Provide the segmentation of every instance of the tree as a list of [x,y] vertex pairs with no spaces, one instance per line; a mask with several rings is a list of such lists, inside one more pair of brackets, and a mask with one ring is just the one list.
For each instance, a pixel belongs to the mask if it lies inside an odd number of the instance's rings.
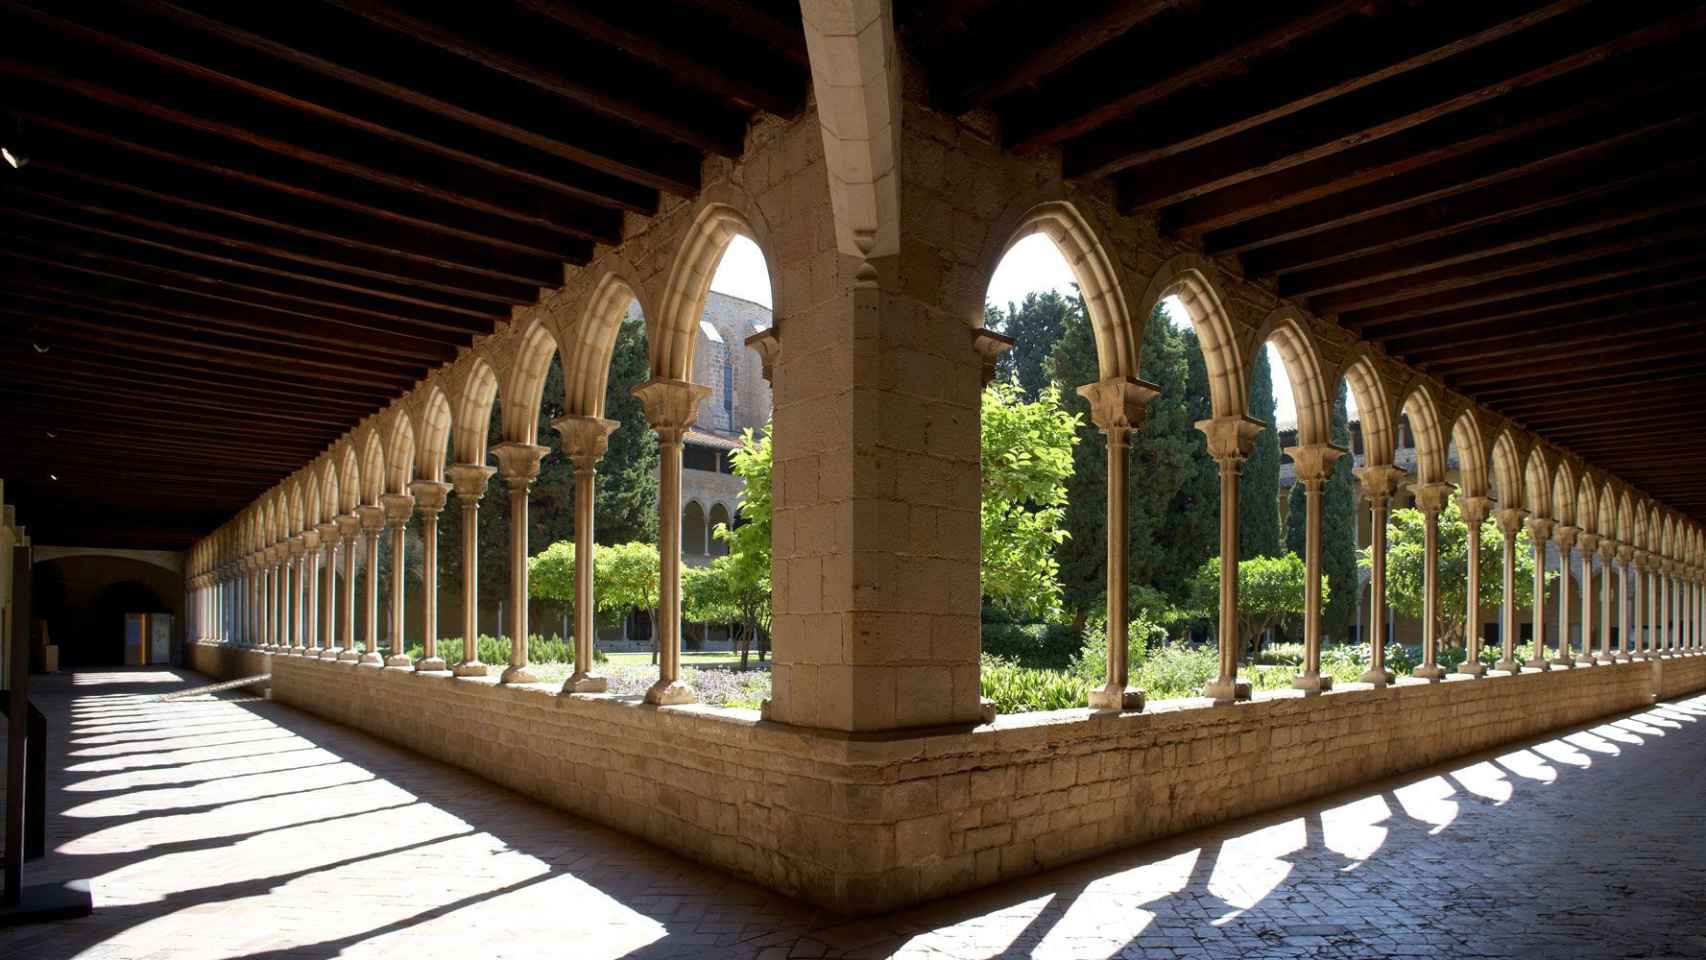
[[736,619],[741,625],[741,669],[745,671],[753,642],[761,642],[769,635],[772,617],[772,499],[773,449],[770,425],[766,425],[761,435],[755,435],[750,429],[744,432],[740,448],[731,453],[731,470],[744,481],[737,525],[718,524],[713,534],[729,545],[729,553],[713,562],[712,567],[721,565],[726,579],[727,602],[736,610]]
[[537,598],[554,600],[565,604],[572,613],[575,599],[575,580],[576,548],[572,541],[560,540],[550,544],[543,550],[529,558],[529,594]]
[[684,568],[683,573],[683,595],[685,615],[692,620],[705,623],[732,623],[738,626],[738,640],[741,651],[741,671],[748,669],[752,643],[761,628],[768,630],[771,596],[769,576],[757,581],[749,577],[739,568],[743,562],[732,553],[715,558],[709,565]]
[[[620,423],[610,436],[606,452],[598,467],[595,513],[596,521],[595,541],[601,544],[657,541],[657,513],[658,454],[656,438],[645,417],[642,403],[630,391],[651,377],[643,318],[636,307],[625,315],[617,331],[607,383],[604,416]],[[572,482],[571,495],[562,502],[572,504]]]
[[1281,458],[1276,421],[1277,413],[1269,351],[1265,348],[1257,351],[1250,378],[1249,409],[1251,417],[1268,425],[1257,436],[1252,450],[1241,471],[1239,501],[1239,542],[1241,556],[1278,556],[1281,552],[1281,535],[1279,527],[1279,471]]
[[[1258,649],[1262,638],[1269,629],[1293,618],[1301,618],[1305,612],[1305,592],[1306,568],[1303,560],[1294,552],[1278,557],[1254,557],[1240,561],[1238,569],[1238,618],[1234,626],[1243,652],[1252,653]],[[1199,567],[1193,581],[1193,597],[1200,616],[1212,620],[1218,614],[1220,569],[1221,557],[1212,557]],[[1330,586],[1323,576],[1323,602],[1330,593]]]
[[1026,401],[1036,401],[1051,381],[1045,366],[1047,359],[1064,334],[1069,323],[1084,317],[1085,313],[1081,298],[1076,295],[1068,297],[1052,290],[1026,293],[1024,301],[1017,306],[1009,304],[1005,313],[998,307],[986,304],[985,325],[1014,339],[1014,346],[998,358],[997,379],[1017,382]]
[[[1454,497],[1439,516],[1439,562],[1438,573],[1439,607],[1435,619],[1436,635],[1444,648],[1461,645],[1467,612],[1467,524],[1463,521],[1458,502]],[[1386,597],[1395,614],[1419,620],[1423,613],[1423,578],[1425,567],[1424,519],[1422,512],[1410,507],[1391,512],[1387,556]],[[1482,523],[1480,558],[1480,607],[1499,607],[1503,604],[1502,562],[1503,536],[1494,522]],[[1533,567],[1533,546],[1526,531],[1519,531],[1515,551],[1517,588],[1514,600],[1517,610],[1531,609]],[[1367,570],[1373,561],[1370,547],[1359,554],[1359,564]],[[1555,580],[1556,573],[1547,573],[1548,586]]]
[[[652,616],[652,663],[656,662],[660,641],[667,639],[659,637],[659,617],[660,561],[657,547],[654,543],[631,542],[603,547],[596,551],[594,562],[597,606],[600,613],[620,617],[635,611],[646,611]],[[678,642],[679,638],[666,638],[671,642]]]
[[981,584],[986,600],[1018,616],[1053,617],[1060,611],[1061,588],[1054,548],[1068,536],[1062,522],[1067,495],[1066,479],[1072,474],[1072,451],[1080,418],[1061,409],[1058,391],[1050,385],[1036,402],[1025,402],[1018,383],[997,381],[984,390],[982,406]]
[[1179,331],[1181,350],[1186,366],[1183,413],[1190,455],[1184,474],[1157,530],[1156,549],[1160,557],[1154,584],[1182,602],[1189,602],[1193,586],[1193,574],[1208,557],[1218,555],[1220,506],[1218,466],[1208,454],[1204,437],[1193,426],[1196,421],[1214,416],[1206,364],[1200,341],[1193,328],[1187,326]]

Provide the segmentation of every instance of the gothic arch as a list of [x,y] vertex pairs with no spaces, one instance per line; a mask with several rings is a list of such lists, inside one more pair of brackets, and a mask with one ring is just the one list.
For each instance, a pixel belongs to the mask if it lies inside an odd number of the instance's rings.
[[340,501],[337,471],[337,467],[331,455],[321,457],[316,471],[319,475],[320,484],[319,489],[321,501],[317,523],[326,523],[332,521],[337,515]]
[[386,479],[385,459],[378,424],[373,424],[361,430],[361,503],[372,506],[379,505]]
[[495,372],[483,358],[472,356],[464,359],[454,376],[451,399],[454,428],[451,438],[453,455],[457,463],[484,464],[488,456],[488,434],[492,409],[497,398],[498,382]]
[[1209,377],[1212,409],[1215,418],[1248,416],[1248,383],[1247,366],[1240,355],[1234,327],[1218,293],[1209,279],[1214,270],[1213,262],[1194,254],[1181,254],[1163,264],[1148,285],[1136,315],[1146,324],[1158,303],[1170,296],[1179,298],[1199,339]]
[[1499,433],[1493,444],[1491,455],[1492,477],[1496,483],[1500,508],[1523,508],[1525,503],[1524,490],[1523,454],[1512,429],[1508,427]]
[[1553,475],[1551,498],[1551,518],[1563,524],[1575,525],[1577,509],[1575,472],[1568,459],[1560,458]]
[[1425,383],[1414,386],[1405,398],[1401,408],[1409,420],[1411,430],[1416,439],[1417,463],[1417,479],[1423,483],[1439,483],[1446,479],[1446,441],[1438,405],[1431,391]]
[[439,384],[428,382],[415,407],[416,421],[411,425],[416,459],[416,473],[419,479],[442,482],[454,418],[454,412],[449,398]]
[[1622,490],[1618,498],[1618,506],[1617,515],[1618,521],[1617,538],[1621,543],[1633,545],[1634,539],[1634,507],[1629,494],[1627,490]]
[[1328,382],[1323,372],[1325,366],[1311,336],[1296,311],[1286,306],[1271,312],[1257,332],[1257,349],[1271,342],[1280,355],[1292,391],[1297,417],[1298,443],[1305,445],[1327,444],[1331,442],[1331,422],[1332,400]]
[[559,354],[559,345],[556,335],[544,324],[536,320],[527,327],[516,344],[508,382],[499,393],[502,400],[501,424],[504,440],[529,444],[537,443],[540,409],[543,398],[543,390],[552,358]]
[[1450,435],[1458,454],[1461,495],[1467,497],[1485,497],[1489,495],[1489,456],[1480,419],[1473,409],[1465,409],[1453,422]]
[[345,516],[353,515],[355,507],[360,503],[362,484],[359,462],[352,441],[344,440],[338,446],[334,454],[339,472],[337,505],[337,514]]
[[[699,322],[714,273],[728,246],[736,236],[743,236],[757,244],[768,265],[776,263],[758,230],[746,214],[726,202],[711,202],[704,205],[688,229],[665,284],[659,314],[648,327],[651,368],[654,377],[681,380],[690,379]],[[772,302],[777,302],[773,289]]]
[[1359,423],[1363,438],[1364,460],[1367,465],[1392,465],[1395,456],[1396,438],[1391,406],[1385,385],[1367,354],[1359,352],[1348,364],[1342,374],[1357,405]]
[[[386,492],[394,494],[407,494],[414,475],[415,443],[413,427],[409,417],[398,411],[393,411],[390,417],[386,441]],[[441,455],[438,462],[444,461]]]
[[636,292],[638,287],[627,279],[628,272],[613,268],[602,276],[590,295],[584,312],[566,346],[562,362],[565,384],[565,411],[572,415],[602,417],[615,340],[622,321],[631,304],[639,303],[643,316],[649,321],[652,316]]
[[1529,510],[1535,517],[1556,519],[1552,511],[1553,469],[1545,449],[1536,443],[1529,451],[1524,472],[1525,499]]

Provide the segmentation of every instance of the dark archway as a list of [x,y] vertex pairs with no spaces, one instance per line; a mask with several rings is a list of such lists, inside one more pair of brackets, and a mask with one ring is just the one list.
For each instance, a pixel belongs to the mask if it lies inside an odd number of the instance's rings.
[[124,615],[128,613],[166,613],[174,616],[174,645],[182,635],[183,580],[180,575],[152,564],[117,556],[81,555],[37,563],[33,599],[36,616],[47,621],[51,641],[58,646],[61,669],[124,664]]

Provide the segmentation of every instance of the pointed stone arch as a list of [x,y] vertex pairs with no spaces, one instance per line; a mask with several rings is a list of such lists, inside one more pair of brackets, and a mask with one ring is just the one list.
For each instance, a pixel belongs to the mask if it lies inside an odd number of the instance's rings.
[[1634,533],[1635,519],[1633,502],[1628,490],[1619,490],[1617,514],[1617,538],[1622,544],[1634,545]]
[[411,428],[416,460],[416,474],[420,479],[437,482],[443,480],[445,463],[449,454],[449,446],[455,416],[450,397],[438,382],[428,382],[421,390],[414,405]]
[[361,485],[361,503],[371,506],[378,506],[386,484],[386,465],[379,424],[373,423],[362,429],[359,433]]
[[1528,510],[1536,517],[1556,519],[1552,509],[1552,499],[1554,476],[1554,468],[1545,448],[1535,443],[1528,452],[1524,469],[1524,495]]
[[1490,454],[1484,422],[1474,408],[1468,407],[1460,412],[1451,424],[1450,437],[1457,450],[1461,483],[1460,488],[1461,495],[1467,497],[1487,497],[1490,493]]
[[1183,306],[1201,344],[1210,384],[1212,410],[1216,419],[1248,416],[1248,366],[1240,352],[1235,328],[1216,289],[1210,279],[1216,268],[1212,261],[1194,254],[1182,254],[1164,263],[1150,281],[1135,315],[1146,323],[1157,305],[1169,297],[1177,297]]
[[1525,460],[1523,446],[1514,428],[1506,426],[1494,441],[1491,452],[1492,478],[1497,488],[1498,501],[1501,508],[1526,509],[1524,465]]
[[[715,271],[730,243],[739,235],[758,245],[767,265],[776,263],[764,240],[764,234],[744,212],[726,202],[716,201],[704,204],[687,231],[665,284],[657,318],[648,317],[649,351],[652,375],[658,378],[686,381],[690,379],[699,323]],[[778,303],[773,288],[772,303]]]
[[553,358],[559,355],[560,346],[556,333],[543,323],[535,320],[521,334],[516,342],[507,382],[499,392],[502,403],[501,423],[504,441],[538,444],[540,410],[543,399],[543,390]]
[[1425,381],[1415,384],[1406,395],[1401,408],[1407,417],[1416,442],[1417,464],[1416,474],[1419,481],[1425,483],[1438,483],[1446,480],[1446,435],[1438,402],[1431,387]]
[[325,455],[317,463],[314,473],[318,474],[320,502],[317,524],[329,522],[338,514],[340,500],[338,482],[338,470],[336,462],[331,455]]
[[1257,331],[1256,348],[1272,343],[1279,354],[1293,395],[1297,419],[1298,442],[1305,446],[1331,443],[1332,394],[1325,373],[1326,366],[1300,314],[1290,307],[1282,307],[1269,314]]
[[1599,499],[1600,481],[1597,475],[1588,469],[1584,468],[1576,483],[1576,524],[1586,533],[1598,533],[1600,524],[1599,515]]
[[385,428],[386,471],[385,493],[406,494],[414,477],[415,459],[415,441],[412,420],[400,410],[395,409],[389,415],[388,424]]
[[1395,457],[1396,441],[1393,408],[1385,383],[1367,353],[1359,351],[1352,356],[1341,374],[1357,404],[1360,429],[1362,434],[1365,465],[1392,465]]
[[452,374],[449,396],[454,426],[451,437],[452,456],[457,463],[485,464],[488,456],[490,417],[498,391],[498,379],[490,364],[479,356],[469,356],[460,361]]
[[1568,459],[1560,457],[1553,474],[1551,501],[1551,518],[1563,524],[1576,525],[1578,503],[1576,495],[1577,479],[1574,467]]
[[627,269],[609,269],[600,279],[589,296],[583,314],[566,341],[562,363],[565,383],[565,411],[568,415],[603,417],[614,346],[620,326],[631,305],[638,303],[642,314],[649,322],[652,316],[638,293],[638,286],[627,278],[632,275]]
[[337,515],[352,515],[357,505],[361,502],[362,480],[359,460],[353,442],[346,439],[339,444],[334,453],[335,463],[338,470],[338,480]]

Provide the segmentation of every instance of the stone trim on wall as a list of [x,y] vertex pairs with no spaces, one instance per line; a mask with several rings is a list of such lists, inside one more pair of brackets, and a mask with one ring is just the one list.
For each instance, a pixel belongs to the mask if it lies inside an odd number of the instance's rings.
[[1282,692],[1236,706],[1210,707],[1201,699],[1154,703],[1144,714],[1094,713],[1085,709],[1005,716],[977,728],[857,737],[760,721],[755,711],[689,706],[659,708],[605,695],[558,696],[554,690],[262,653],[229,645],[192,644],[190,668],[219,679],[270,673],[273,699],[400,744],[541,800],[781,891],[848,914],[883,911],[1033,873],[1105,852],[1270,809],[1706,688],[1706,656],[1686,655],[1542,674],[1402,682],[1386,690],[1352,686],[1309,699]]

